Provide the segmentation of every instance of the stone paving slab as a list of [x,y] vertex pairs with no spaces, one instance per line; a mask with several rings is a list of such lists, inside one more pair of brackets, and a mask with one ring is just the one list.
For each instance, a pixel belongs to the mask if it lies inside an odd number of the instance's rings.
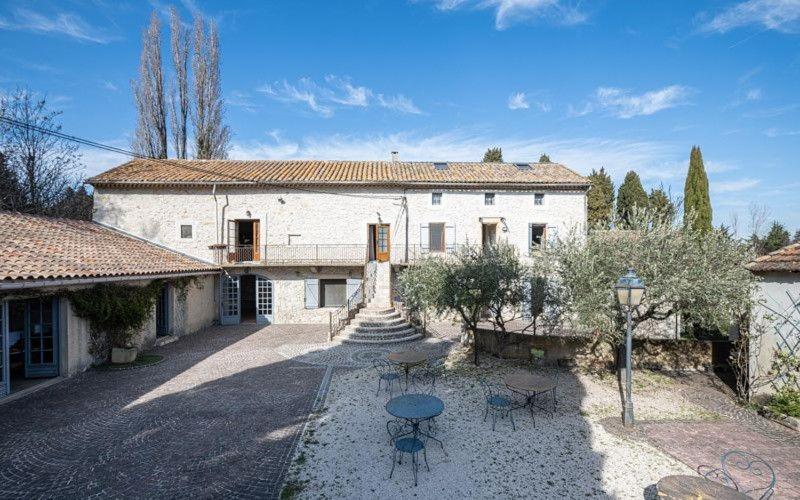
[[289,342],[316,343],[325,339],[325,328],[306,326],[272,326],[264,328],[244,325],[233,327],[213,327],[152,351],[165,356],[164,363],[142,369],[114,372],[90,371],[23,399],[0,406],[0,498],[43,497],[95,497],[162,498],[189,497],[272,498],[277,497],[293,449],[319,391],[327,367],[296,362],[278,354],[275,349]]
[[763,459],[773,467],[777,477],[776,498],[800,498],[800,448],[791,443],[766,437],[763,434],[749,429],[739,421],[725,421],[723,422],[657,422],[641,424],[642,430],[653,444],[695,469],[700,465],[719,466],[721,455],[730,450],[740,450],[755,454]]

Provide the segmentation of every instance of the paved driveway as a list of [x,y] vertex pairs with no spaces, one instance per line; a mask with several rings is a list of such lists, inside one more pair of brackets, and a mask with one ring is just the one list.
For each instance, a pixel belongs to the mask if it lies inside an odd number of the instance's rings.
[[316,343],[324,340],[324,329],[316,327],[244,326],[214,327],[155,350],[166,358],[157,366],[118,372],[90,371],[25,398],[0,407],[0,498],[37,497],[242,497],[276,497],[297,437],[315,401],[327,367],[290,360],[276,351],[287,343]]

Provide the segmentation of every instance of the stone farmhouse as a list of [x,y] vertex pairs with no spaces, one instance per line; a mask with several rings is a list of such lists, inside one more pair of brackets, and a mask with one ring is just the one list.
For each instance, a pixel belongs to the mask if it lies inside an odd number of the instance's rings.
[[220,321],[224,324],[250,320],[262,323],[329,323],[331,314],[364,286],[365,276],[375,275],[375,309],[391,309],[393,276],[406,265],[429,254],[445,255],[461,244],[489,244],[502,240],[517,246],[523,256],[561,233],[586,230],[588,180],[563,165],[552,163],[456,163],[381,161],[336,161],[134,160],[88,180],[95,188],[95,221],[222,267],[225,271],[220,281]]
[[[148,160],[136,159],[87,180],[94,188],[94,221],[89,223],[0,212],[0,219],[0,395],[17,392],[41,378],[75,374],[91,365],[89,323],[75,315],[63,291],[110,281],[142,285],[160,278],[165,284],[149,323],[138,336],[137,345],[148,346],[162,339],[191,333],[213,323],[311,323],[331,325],[331,334],[346,342],[376,343],[405,341],[419,336],[396,307],[393,283],[398,273],[419,258],[449,255],[461,245],[490,245],[501,240],[515,246],[524,257],[563,233],[586,230],[588,180],[562,165],[553,163],[456,163],[381,161],[308,161]],[[165,278],[194,275],[198,284],[180,299]]]

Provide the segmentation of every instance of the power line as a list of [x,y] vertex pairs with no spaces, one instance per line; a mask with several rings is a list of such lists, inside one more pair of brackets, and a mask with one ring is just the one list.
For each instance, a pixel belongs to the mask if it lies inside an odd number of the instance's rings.
[[[196,165],[188,165],[172,160],[152,157],[124,149],[68,134],[4,116],[0,116],[0,121],[16,127],[34,131],[83,145],[135,158],[163,164],[188,170],[211,175],[221,175],[220,173],[209,170]],[[325,194],[366,199],[379,199],[402,200],[405,196],[361,195],[353,193],[341,193],[304,188],[285,183],[257,180],[234,176],[225,175],[230,181],[261,185],[317,194]],[[212,184],[215,182],[208,181]]]

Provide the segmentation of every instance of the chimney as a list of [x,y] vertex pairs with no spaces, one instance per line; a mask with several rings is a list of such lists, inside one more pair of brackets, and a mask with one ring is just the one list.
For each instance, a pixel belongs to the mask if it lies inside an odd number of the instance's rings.
[[400,160],[398,151],[391,151],[391,161],[394,162],[399,162]]

